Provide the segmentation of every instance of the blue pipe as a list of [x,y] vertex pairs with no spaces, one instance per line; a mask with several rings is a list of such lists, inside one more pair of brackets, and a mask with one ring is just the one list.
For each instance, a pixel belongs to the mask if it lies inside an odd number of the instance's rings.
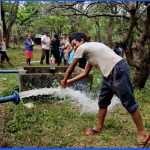
[[17,91],[13,91],[12,94],[12,95],[0,98],[0,103],[4,103],[13,101],[16,105],[19,104],[20,100],[20,97],[18,92]]
[[19,71],[17,70],[0,70],[0,73],[19,73]]

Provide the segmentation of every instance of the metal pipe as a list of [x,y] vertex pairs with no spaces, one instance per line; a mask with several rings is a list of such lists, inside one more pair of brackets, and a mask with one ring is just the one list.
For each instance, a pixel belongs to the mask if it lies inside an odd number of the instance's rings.
[[25,74],[26,72],[26,70],[0,70],[0,73],[14,73]]
[[0,70],[0,73],[19,73],[19,71],[17,70]]
[[13,101],[16,105],[19,104],[20,100],[20,97],[17,91],[13,91],[12,94],[12,95],[4,97],[1,97],[0,99],[0,103],[4,103]]

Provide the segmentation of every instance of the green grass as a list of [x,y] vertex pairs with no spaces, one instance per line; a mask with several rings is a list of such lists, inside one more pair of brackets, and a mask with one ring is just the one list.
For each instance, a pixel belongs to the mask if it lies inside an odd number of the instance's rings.
[[[89,147],[135,147],[136,129],[130,115],[126,111],[123,107],[119,105],[109,112],[108,113],[105,122],[104,127],[104,131],[100,134],[92,136],[86,137],[83,133],[84,129],[90,128],[95,126],[97,122],[97,114],[87,113],[81,114],[78,107],[66,101],[62,103],[58,102],[50,103],[33,100],[29,100],[34,103],[34,108],[30,109],[25,107],[22,102],[18,105],[14,105],[13,103],[8,103],[4,104],[5,108],[5,127],[3,135],[3,141],[7,141],[9,147]],[[135,90],[135,96],[139,103],[143,118],[146,129],[150,132],[150,126],[149,122],[150,118],[150,107],[149,103],[150,91],[150,80],[148,80],[146,86],[143,90]],[[17,74],[0,74],[0,81],[4,86],[1,91],[1,96],[8,95],[14,90],[18,89]],[[10,57],[12,63],[17,67],[11,68],[5,64],[4,69],[11,69],[15,69],[24,65],[20,63],[25,61],[25,55],[23,50],[9,50],[8,53]],[[96,91],[97,88],[101,85],[102,77],[97,70],[93,69],[94,78],[93,83],[93,87],[92,91]],[[41,50],[37,49],[38,50],[34,50],[34,56],[33,61],[37,61],[40,60]],[[38,63],[32,65],[40,65]],[[18,56],[18,52],[20,53]]]

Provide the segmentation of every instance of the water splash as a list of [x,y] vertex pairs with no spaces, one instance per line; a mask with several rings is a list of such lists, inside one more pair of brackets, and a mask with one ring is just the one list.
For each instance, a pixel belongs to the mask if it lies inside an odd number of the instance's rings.
[[[37,89],[26,91],[20,93],[20,97],[23,98],[21,99],[33,96],[51,95],[54,97],[57,97],[61,99],[66,99],[66,98],[70,99],[73,103],[78,104],[80,106],[82,114],[84,112],[97,112],[98,110],[98,98],[96,99],[95,100],[86,95],[87,94],[80,91],[74,90],[69,88],[63,89],[60,87],[56,87],[58,88],[47,88]],[[111,103],[111,105],[107,108],[109,109],[113,108],[113,107],[119,103],[120,103],[117,97],[113,97]]]

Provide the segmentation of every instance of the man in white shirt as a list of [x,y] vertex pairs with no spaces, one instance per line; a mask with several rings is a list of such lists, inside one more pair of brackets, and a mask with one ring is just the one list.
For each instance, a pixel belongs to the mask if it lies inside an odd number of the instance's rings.
[[[73,36],[72,45],[73,45],[75,50],[75,54],[74,59],[72,63],[67,69],[66,74],[65,72],[64,78],[61,82],[61,86],[64,88],[69,84],[78,80],[80,80],[86,77],[89,73],[92,67],[93,66],[94,66],[100,70],[103,76],[103,81],[100,93],[98,105],[99,105],[98,120],[97,126],[94,128],[87,130],[84,132],[86,136],[98,133],[100,133],[103,129],[104,120],[107,112],[107,109],[111,102],[111,99],[115,93],[120,100],[122,104],[131,115],[137,129],[137,144],[141,145],[141,143],[143,147],[148,147],[150,143],[150,137],[146,131],[143,124],[140,110],[139,110],[137,102],[134,97],[133,92],[131,81],[130,82],[129,68],[127,64],[123,58],[119,56],[110,48],[102,43],[94,42],[85,42],[87,41],[87,37],[82,33],[78,33]],[[71,79],[69,79],[75,67],[79,61],[79,59],[84,57],[88,62],[85,68],[84,72]]]
[[48,33],[46,30],[45,34],[41,37],[42,48],[42,52],[40,64],[43,64],[43,61],[46,55],[46,64],[49,64],[49,58],[50,44],[50,36],[49,38]]

